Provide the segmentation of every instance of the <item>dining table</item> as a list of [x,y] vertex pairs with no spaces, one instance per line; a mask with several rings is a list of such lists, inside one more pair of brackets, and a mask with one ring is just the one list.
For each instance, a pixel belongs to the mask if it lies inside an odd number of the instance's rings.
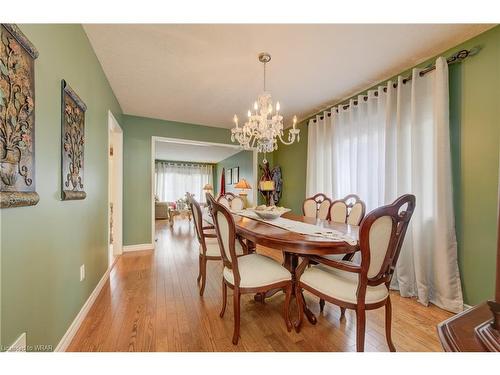
[[[359,251],[359,227],[352,225],[298,215],[290,212],[285,213],[277,220],[266,220],[260,219],[249,210],[232,211],[235,223],[237,236],[245,243],[249,252],[255,251],[257,244],[283,254],[283,266],[292,274],[293,292],[295,294],[295,273],[300,257],[313,256],[322,256],[334,254],[347,254]],[[305,302],[302,292],[300,296],[295,295],[295,298],[302,298],[305,314],[310,323],[315,324],[317,319]],[[272,296],[280,290],[271,290],[263,294],[256,294],[255,300],[264,302],[265,298]],[[209,217],[208,222],[213,221]]]

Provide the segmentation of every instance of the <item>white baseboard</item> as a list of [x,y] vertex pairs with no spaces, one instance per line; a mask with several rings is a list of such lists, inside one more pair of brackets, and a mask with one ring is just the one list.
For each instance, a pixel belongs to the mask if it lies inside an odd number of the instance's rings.
[[154,250],[154,245],[150,243],[145,243],[147,244],[143,244],[129,245],[123,246],[123,252],[130,252],[139,251],[150,250]]
[[7,350],[7,352],[26,352],[27,346],[26,338],[26,334],[24,331],[16,340]]
[[467,310],[473,307],[473,306],[467,304],[463,304],[464,311],[465,310]]
[[82,323],[98,296],[109,277],[111,271],[116,263],[118,257],[115,257],[113,264],[108,268],[88,298],[62,338],[56,347],[54,351],[57,352],[64,352],[67,348],[76,334]]

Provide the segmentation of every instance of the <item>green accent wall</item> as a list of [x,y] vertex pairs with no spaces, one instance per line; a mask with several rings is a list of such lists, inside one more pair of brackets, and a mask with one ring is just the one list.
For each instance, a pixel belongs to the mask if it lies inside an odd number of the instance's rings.
[[[255,182],[253,179],[253,151],[244,150],[223,160],[216,164],[215,173],[215,178],[216,184],[214,187],[214,194],[218,195],[220,192],[220,182],[223,168],[227,169],[237,167],[239,167],[239,179],[245,178],[248,181],[252,188],[255,188]],[[226,180],[226,192],[231,192],[235,194],[239,194],[239,191],[233,187],[233,184],[228,184]],[[252,201],[252,191],[248,191],[248,195],[247,197],[249,205],[255,205]]]
[[[20,25],[21,29],[41,53],[35,63],[36,110],[36,189],[41,199],[36,206],[4,209],[0,211],[1,221],[1,341],[3,351],[16,340],[22,332],[27,332],[27,346],[50,345],[54,349],[107,269],[107,229],[108,165],[107,161],[108,123],[108,109],[112,111],[119,122],[122,111],[110,87],[84,31],[80,25]],[[65,79],[87,105],[85,129],[85,181],[86,199],[79,201],[60,201],[61,101],[61,79]],[[81,263],[86,265],[86,280],[79,282],[79,270]]]
[[[171,138],[227,144],[232,144],[230,129],[214,127],[127,115],[122,115],[121,125],[124,133],[123,176],[124,185],[123,190],[124,199],[123,216],[123,245],[149,244],[152,240],[151,236],[152,232],[151,223],[151,142],[153,136]],[[271,166],[273,166],[273,154],[266,154]],[[258,163],[262,162],[263,154],[258,154]]]
[[[478,46],[482,48],[478,55],[469,58],[459,64],[450,65],[449,71],[450,99],[450,125],[454,188],[454,198],[459,262],[465,303],[473,305],[492,297],[494,292],[495,265],[497,226],[500,125],[500,25],[439,55],[448,56],[459,50]],[[281,165],[283,174],[284,186],[282,205],[292,208],[297,213],[301,211],[301,203],[305,196],[307,145],[307,125],[303,122],[300,126],[301,132],[301,143],[290,146],[281,146],[274,154],[275,164]],[[432,58],[418,66],[425,66],[436,59]]]
[[124,183],[123,190],[124,201],[123,214],[123,245],[148,244],[152,242],[151,236],[152,232],[151,223],[152,214],[151,209],[151,144],[153,136],[219,143],[231,144],[229,129],[205,126],[133,116],[123,115],[121,123],[123,131],[123,179]]
[[278,146],[278,150],[273,153],[274,166],[281,166],[282,170],[282,176],[283,184],[282,197],[278,205],[292,209],[294,213],[302,215],[302,205],[306,192],[307,147],[308,138],[307,129],[307,124],[304,122],[298,125],[300,132],[300,142],[287,146],[280,144]]

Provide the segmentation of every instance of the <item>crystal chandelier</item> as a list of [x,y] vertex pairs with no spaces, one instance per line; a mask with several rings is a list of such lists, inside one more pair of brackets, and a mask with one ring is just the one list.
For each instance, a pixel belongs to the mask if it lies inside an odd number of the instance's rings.
[[300,130],[296,128],[297,118],[293,116],[293,126],[288,132],[288,141],[283,140],[284,132],[283,117],[280,113],[280,103],[276,102],[275,108],[270,93],[266,91],[266,64],[272,59],[269,53],[261,53],[258,57],[264,68],[264,90],[258,97],[253,106],[254,111],[248,110],[248,120],[241,128],[238,123],[238,117],[234,114],[234,119],[235,127],[231,129],[231,138],[232,142],[238,141],[245,149],[256,148],[258,152],[268,153],[278,149],[278,138],[283,144],[288,145],[294,143],[296,138],[300,142]]

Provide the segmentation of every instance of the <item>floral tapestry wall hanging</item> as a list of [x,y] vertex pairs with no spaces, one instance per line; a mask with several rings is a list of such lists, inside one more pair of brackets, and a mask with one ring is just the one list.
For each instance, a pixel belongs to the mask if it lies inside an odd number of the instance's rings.
[[0,29],[0,207],[5,208],[34,205],[38,203],[39,197],[35,190],[35,98],[34,61],[38,56],[38,52],[17,26],[12,24],[1,24]]
[[61,159],[62,183],[62,200],[74,200],[83,199],[87,196],[84,190],[84,157],[85,135],[85,116],[86,106],[83,102],[73,90],[63,79],[62,82],[62,115],[62,155]]

